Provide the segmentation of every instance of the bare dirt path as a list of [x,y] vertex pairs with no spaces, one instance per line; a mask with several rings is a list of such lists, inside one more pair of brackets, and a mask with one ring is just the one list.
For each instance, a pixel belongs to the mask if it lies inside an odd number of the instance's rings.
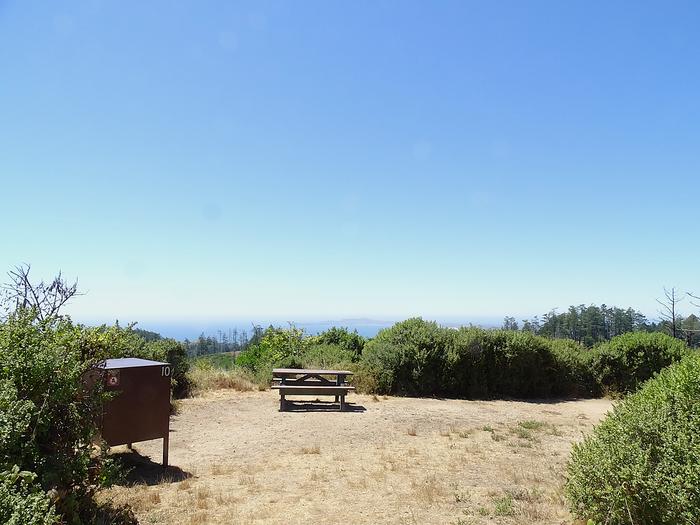
[[[182,401],[180,414],[173,418],[170,451],[170,463],[175,466],[163,480],[153,478],[154,466],[135,469],[146,483],[109,489],[103,496],[132,504],[142,523],[283,524],[366,524],[571,523],[562,495],[564,469],[572,443],[581,439],[612,406],[608,400],[545,402],[443,400],[353,395],[347,399],[364,410],[343,413],[323,411],[280,412],[277,393],[219,391]],[[138,452],[160,461],[160,440],[135,445]]]

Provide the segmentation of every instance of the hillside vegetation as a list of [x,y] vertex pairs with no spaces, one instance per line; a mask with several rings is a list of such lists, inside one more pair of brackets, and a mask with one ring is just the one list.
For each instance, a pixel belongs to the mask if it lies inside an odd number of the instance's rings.
[[684,342],[661,333],[634,332],[621,335],[590,349],[571,340],[545,338],[526,331],[490,330],[472,327],[456,329],[441,327],[437,323],[415,318],[395,324],[369,341],[347,330],[337,328],[315,336],[307,336],[299,329],[267,328],[258,342],[239,356],[234,367],[246,372],[261,385],[269,384],[272,367],[318,367],[349,368],[355,372],[354,383],[367,393],[474,398],[510,397],[519,398],[540,398],[570,396],[622,395],[635,390],[639,385],[670,364],[680,360],[691,351]]

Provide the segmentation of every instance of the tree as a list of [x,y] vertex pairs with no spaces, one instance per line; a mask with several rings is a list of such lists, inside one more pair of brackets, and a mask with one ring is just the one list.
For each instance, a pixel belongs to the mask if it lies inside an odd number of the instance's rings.
[[506,316],[504,319],[502,329],[506,330],[510,330],[517,331],[519,328],[518,323],[514,317],[512,317]]
[[657,299],[657,302],[663,307],[659,312],[662,322],[667,328],[670,334],[675,338],[679,337],[680,331],[680,319],[677,313],[677,306],[683,299],[683,297],[679,298],[675,287],[673,287],[669,290],[664,287],[664,292],[665,298],[661,300]]
[[522,320],[523,324],[522,325],[522,331],[526,331],[535,334],[539,333],[540,327],[540,321],[538,315],[529,320]]
[[0,287],[0,312],[4,312],[5,317],[14,312],[22,310],[34,310],[36,318],[41,321],[60,315],[59,311],[72,297],[83,294],[78,292],[77,280],[71,283],[64,279],[61,272],[51,281],[47,283],[43,281],[33,283],[30,278],[31,265],[25,263],[17,266],[7,274],[11,280]]
[[681,324],[681,328],[684,337],[688,346],[693,347],[697,345],[700,338],[700,320],[695,314],[691,314],[684,319]]
[[[692,313],[689,317],[684,320],[683,330],[689,346],[695,346],[700,340],[700,319]],[[700,297],[688,291],[687,294],[691,299],[700,300]],[[700,304],[697,303],[691,300],[692,305],[700,308]]]

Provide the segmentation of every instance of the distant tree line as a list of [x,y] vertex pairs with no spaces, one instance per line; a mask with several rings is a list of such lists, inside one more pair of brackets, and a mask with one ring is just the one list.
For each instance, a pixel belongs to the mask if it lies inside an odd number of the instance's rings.
[[642,313],[630,308],[609,307],[604,304],[599,306],[593,305],[570,306],[567,311],[560,313],[555,309],[543,315],[523,320],[521,325],[513,316],[505,316],[502,327],[504,330],[523,331],[546,337],[557,339],[570,339],[586,346],[591,347],[628,332],[662,332],[683,340],[691,347],[700,346],[700,319],[694,314],[684,316],[678,313],[677,304],[680,300],[674,289],[666,292],[665,300],[659,301],[663,307],[658,321],[650,321]]
[[249,347],[258,343],[262,337],[265,330],[260,326],[252,325],[251,332],[234,328],[226,330],[217,330],[217,337],[211,336],[207,336],[203,333],[194,341],[185,338],[184,344],[189,355],[194,357],[227,352],[241,352],[245,350]]

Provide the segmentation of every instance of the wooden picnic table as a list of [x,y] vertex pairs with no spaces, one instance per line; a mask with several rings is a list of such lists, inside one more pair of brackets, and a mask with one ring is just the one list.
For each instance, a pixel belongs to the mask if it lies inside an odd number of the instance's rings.
[[341,411],[346,409],[345,398],[346,394],[356,388],[347,384],[347,377],[353,374],[350,370],[341,370],[305,369],[277,368],[273,370],[273,383],[272,388],[280,391],[280,411],[284,411],[287,407],[286,395],[331,395],[335,396],[335,402],[339,402]]

